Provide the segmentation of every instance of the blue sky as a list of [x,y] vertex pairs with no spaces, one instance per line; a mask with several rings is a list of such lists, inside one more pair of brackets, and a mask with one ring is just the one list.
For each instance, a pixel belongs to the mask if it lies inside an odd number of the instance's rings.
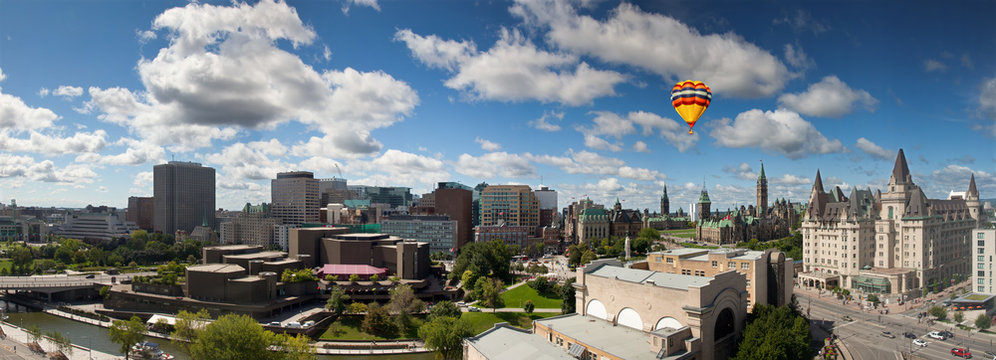
[[[128,196],[151,196],[153,165],[172,159],[194,161],[217,168],[218,206],[233,208],[269,200],[269,180],[279,171],[310,170],[320,177],[336,176],[336,164],[352,184],[410,186],[414,193],[428,192],[437,181],[543,184],[559,191],[561,207],[584,195],[604,204],[625,199],[624,206],[655,209],[662,186],[667,183],[673,210],[694,201],[704,182],[717,208],[753,203],[755,179],[762,159],[770,184],[769,197],[806,201],[817,168],[828,186],[883,188],[899,148],[905,149],[915,181],[934,199],[967,188],[969,174],[975,173],[983,197],[996,197],[996,25],[992,24],[996,3],[978,1],[947,3],[942,11],[929,3],[880,1],[871,3],[682,1],[621,3],[612,1],[379,1],[375,0],[259,2],[108,1],[104,2],[0,1],[0,202],[47,206],[126,205]],[[691,135],[669,102],[670,87],[682,79],[702,80],[711,87],[714,99]]]

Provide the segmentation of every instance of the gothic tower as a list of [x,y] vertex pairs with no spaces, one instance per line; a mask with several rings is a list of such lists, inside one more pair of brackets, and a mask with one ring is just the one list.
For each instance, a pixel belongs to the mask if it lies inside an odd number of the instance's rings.
[[763,163],[761,165],[760,174],[757,180],[756,191],[756,206],[758,213],[758,217],[764,217],[766,213],[767,208],[768,194],[768,185],[766,177],[764,170]]
[[665,184],[663,191],[663,193],[660,200],[660,206],[661,216],[665,216],[669,215],[669,199],[668,197],[666,185]]
[[710,201],[705,185],[701,192],[700,197],[698,203],[698,220],[705,220],[709,219],[711,215],[710,212],[711,201]]

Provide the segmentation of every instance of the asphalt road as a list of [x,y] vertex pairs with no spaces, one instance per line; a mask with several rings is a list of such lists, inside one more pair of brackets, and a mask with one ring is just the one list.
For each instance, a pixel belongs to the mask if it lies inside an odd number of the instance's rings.
[[[876,312],[868,313],[841,306],[839,302],[825,302],[826,298],[814,298],[810,301],[806,294],[797,293],[801,311],[806,312],[808,307],[811,320],[822,323],[833,328],[834,333],[842,340],[855,359],[898,359],[901,352],[911,352],[932,359],[954,359],[949,350],[955,347],[969,348],[976,359],[984,358],[983,352],[993,350],[993,336],[969,332],[958,329],[952,329],[952,325],[938,322],[931,326],[918,322],[915,316],[904,314],[896,314],[880,315]],[[935,330],[948,330],[955,333],[955,337],[945,340],[939,340],[926,337],[927,333]],[[912,346],[912,339],[903,338],[903,332],[911,332],[928,343],[926,347]],[[888,338],[881,335],[882,331],[890,331],[897,338]],[[854,321],[846,321],[841,318],[846,314]]]

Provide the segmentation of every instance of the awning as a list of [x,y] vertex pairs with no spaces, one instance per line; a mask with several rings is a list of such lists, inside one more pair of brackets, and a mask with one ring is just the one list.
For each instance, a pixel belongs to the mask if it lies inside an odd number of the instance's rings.
[[574,357],[577,358],[581,358],[582,354],[586,351],[585,347],[579,344],[575,343],[570,346],[569,350],[569,354]]

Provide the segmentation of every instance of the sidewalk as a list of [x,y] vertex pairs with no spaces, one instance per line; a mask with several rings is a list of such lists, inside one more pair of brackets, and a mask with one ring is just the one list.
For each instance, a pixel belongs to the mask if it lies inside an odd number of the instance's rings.
[[[15,326],[5,323],[0,323],[0,326],[7,335],[6,339],[0,341],[0,355],[7,351],[14,353],[3,346],[8,346],[12,348],[16,347],[16,356],[20,356],[23,359],[37,360],[46,359],[46,357],[32,353],[25,344],[28,336],[26,332]],[[117,356],[90,349],[77,345],[73,345],[73,349],[71,353],[65,354],[72,360],[110,360],[121,359]],[[39,343],[45,351],[52,351],[56,350],[55,344],[44,335]]]

